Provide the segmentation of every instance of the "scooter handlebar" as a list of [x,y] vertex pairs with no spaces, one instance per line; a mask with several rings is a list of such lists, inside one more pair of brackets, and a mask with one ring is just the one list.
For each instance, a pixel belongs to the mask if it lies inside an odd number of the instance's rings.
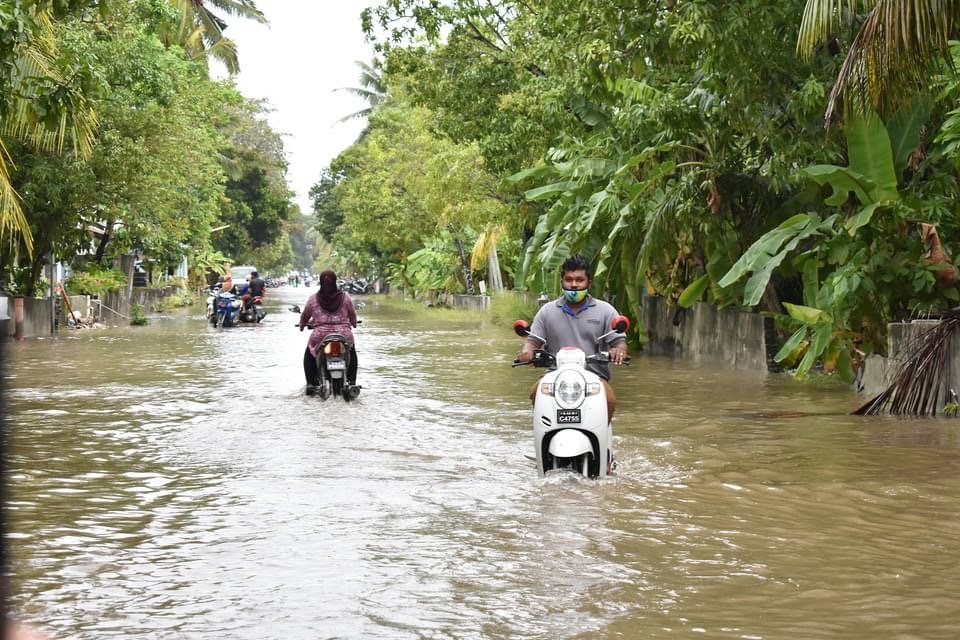
[[[311,331],[314,327],[315,326],[311,324],[307,324],[304,328],[311,329]],[[298,322],[293,325],[298,328],[302,326]],[[358,320],[356,324],[362,324],[362,320]]]
[[[598,353],[593,355],[587,356],[586,360],[588,361],[605,362],[610,363],[609,351],[601,351]],[[620,364],[624,365],[628,365],[631,360],[631,356],[625,356],[624,360]]]
[[518,359],[514,359],[511,366],[514,367],[528,365],[541,368],[554,366],[556,362],[555,357],[543,350],[537,350],[533,351],[533,357],[530,361],[522,362]]

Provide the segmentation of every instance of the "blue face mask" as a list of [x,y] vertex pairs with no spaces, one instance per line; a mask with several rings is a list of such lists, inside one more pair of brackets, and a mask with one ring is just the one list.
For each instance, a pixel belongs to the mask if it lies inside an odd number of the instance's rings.
[[566,301],[570,303],[579,303],[584,301],[588,293],[588,289],[564,289],[563,292]]

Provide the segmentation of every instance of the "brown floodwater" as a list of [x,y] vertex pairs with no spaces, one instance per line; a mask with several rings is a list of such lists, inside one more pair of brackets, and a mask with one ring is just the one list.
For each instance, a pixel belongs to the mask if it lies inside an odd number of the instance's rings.
[[304,302],[308,289],[272,289],[264,324],[220,330],[207,326],[199,309],[152,317],[149,327],[89,330],[7,344],[9,552],[12,556],[13,610],[55,639],[219,639],[660,638],[956,638],[960,627],[960,421],[852,417],[844,414],[863,400],[838,383],[799,383],[786,375],[762,375],[640,356],[614,373],[620,404],[614,427],[619,476],[599,482],[535,475],[528,393],[536,371],[508,366],[519,344],[509,327],[461,314],[436,313],[367,298],[357,336],[363,394],[351,405],[304,396],[300,357],[306,343],[286,305]]

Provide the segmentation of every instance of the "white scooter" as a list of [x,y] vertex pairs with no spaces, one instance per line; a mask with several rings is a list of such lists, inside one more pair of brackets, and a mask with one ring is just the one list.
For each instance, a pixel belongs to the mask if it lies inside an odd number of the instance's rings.
[[[609,352],[601,350],[596,354],[588,356],[578,347],[562,347],[554,357],[542,348],[535,351],[530,364],[550,370],[538,381],[533,410],[533,427],[537,469],[541,477],[551,470],[568,468],[588,478],[613,475],[615,460],[612,445],[612,427],[607,414],[607,400],[602,378],[585,367],[588,361],[609,362]],[[629,320],[624,316],[618,316],[612,322],[611,331],[597,338],[597,345],[612,335],[623,335],[629,327]],[[518,336],[536,339],[546,348],[546,339],[530,333],[529,323],[518,319],[513,326]],[[513,367],[525,364],[514,360]]]

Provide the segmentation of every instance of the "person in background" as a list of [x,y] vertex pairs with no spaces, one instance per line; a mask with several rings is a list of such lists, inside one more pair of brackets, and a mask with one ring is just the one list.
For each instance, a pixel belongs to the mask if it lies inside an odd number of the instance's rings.
[[347,373],[347,383],[352,386],[356,385],[358,362],[352,329],[357,326],[357,314],[351,297],[337,287],[337,276],[333,270],[325,270],[319,277],[320,287],[317,293],[308,299],[301,313],[299,325],[302,332],[308,325],[314,327],[302,360],[307,385],[315,386],[319,384],[319,373],[316,362],[317,351],[323,338],[330,333],[342,334],[350,344],[350,356]]
[[234,287],[234,283],[232,277],[232,267],[231,263],[226,263],[224,267],[225,271],[222,277],[221,288],[222,292],[231,292]]
[[266,295],[266,284],[257,271],[250,272],[248,282],[248,286],[241,298],[243,307],[241,308],[245,309],[250,300],[258,298],[264,298]]

